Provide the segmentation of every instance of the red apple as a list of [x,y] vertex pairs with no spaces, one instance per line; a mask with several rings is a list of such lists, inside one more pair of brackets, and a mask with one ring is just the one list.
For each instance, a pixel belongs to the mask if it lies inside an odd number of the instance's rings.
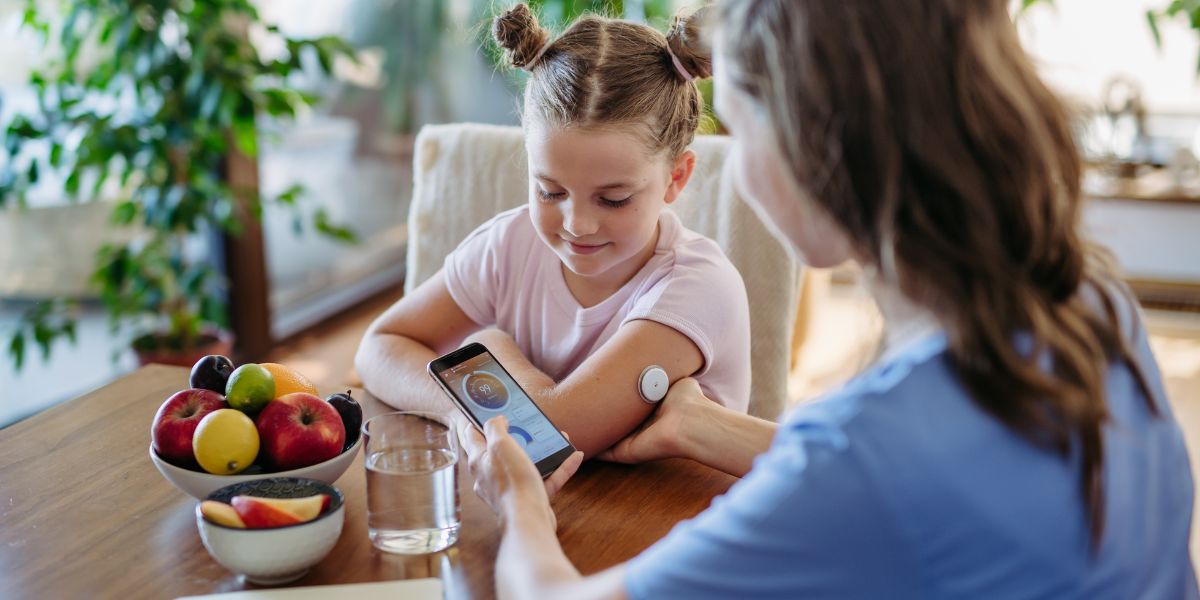
[[317,494],[309,497],[289,499],[266,498],[239,495],[232,498],[232,509],[248,528],[274,527],[313,520],[330,505],[331,499],[329,495]]
[[292,469],[312,465],[332,458],[341,453],[345,437],[345,430],[341,417],[334,407],[320,398],[305,392],[296,392],[271,400],[262,410],[256,419],[256,425],[259,433],[262,452],[272,464],[281,469]]
[[196,464],[192,446],[193,433],[203,417],[214,411],[225,407],[224,396],[208,389],[187,389],[174,394],[161,405],[153,419],[151,432],[154,451],[163,459],[179,466],[191,466]]

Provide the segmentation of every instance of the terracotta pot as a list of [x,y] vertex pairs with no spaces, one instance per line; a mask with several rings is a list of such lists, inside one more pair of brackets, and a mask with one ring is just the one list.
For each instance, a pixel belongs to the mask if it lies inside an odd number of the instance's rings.
[[231,334],[224,332],[211,332],[202,334],[198,344],[191,348],[180,351],[162,347],[151,350],[138,350],[139,341],[149,337],[155,337],[154,333],[135,340],[133,345],[140,366],[151,364],[161,364],[190,367],[203,356],[210,355],[220,355],[231,356],[233,348],[233,338]]

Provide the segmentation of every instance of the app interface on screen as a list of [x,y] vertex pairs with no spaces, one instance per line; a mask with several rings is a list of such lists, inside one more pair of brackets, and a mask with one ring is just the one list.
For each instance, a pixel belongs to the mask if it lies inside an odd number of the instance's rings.
[[535,463],[563,448],[567,445],[565,440],[520,388],[494,360],[490,354],[484,353],[442,371],[437,374],[453,392],[483,424],[495,416],[504,415],[509,421],[509,432]]

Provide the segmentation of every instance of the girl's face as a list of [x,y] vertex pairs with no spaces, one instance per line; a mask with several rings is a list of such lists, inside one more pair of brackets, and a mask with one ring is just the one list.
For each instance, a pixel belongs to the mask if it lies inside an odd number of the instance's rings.
[[526,144],[530,174],[530,213],[539,236],[557,255],[570,271],[585,278],[622,283],[638,271],[653,252],[659,215],[664,206],[674,201],[686,183],[695,161],[690,150],[671,162],[665,157],[649,157],[644,143],[631,133],[615,129],[555,128],[530,122],[527,126]]
[[716,111],[733,136],[733,147],[725,163],[726,175],[732,175],[738,191],[777,239],[787,247],[797,259],[812,267],[823,268],[833,267],[851,258],[851,244],[839,226],[826,213],[813,203],[808,193],[795,181],[778,146],[775,130],[755,101],[731,82],[726,68],[728,59],[714,51],[714,102]]

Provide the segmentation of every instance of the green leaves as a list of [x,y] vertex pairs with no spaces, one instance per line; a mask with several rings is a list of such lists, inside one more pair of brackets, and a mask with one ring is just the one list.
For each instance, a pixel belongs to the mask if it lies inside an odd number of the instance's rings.
[[[1157,47],[1161,50],[1163,43],[1159,25],[1159,21],[1163,19],[1185,18],[1198,37],[1200,37],[1200,0],[1173,0],[1164,10],[1149,10],[1145,13],[1145,17]],[[1200,78],[1200,54],[1197,56],[1196,74]]]
[[257,132],[253,118],[239,120],[234,122],[233,127],[233,131],[235,143],[239,151],[249,157],[256,157],[258,153]]
[[76,343],[76,327],[74,314],[77,310],[76,302],[65,300],[52,300],[38,303],[24,313],[19,320],[8,341],[8,354],[18,372],[24,364],[30,343],[37,347],[43,361],[47,360],[56,341],[65,338],[71,345]]
[[326,236],[336,241],[344,243],[353,243],[357,241],[357,236],[353,231],[343,226],[336,225],[330,221],[327,213],[324,208],[319,208],[314,214],[314,225],[317,231]]
[[[78,0],[53,13],[64,16],[56,25],[39,11],[40,0],[25,0],[23,24],[63,48],[60,58],[39,67],[29,78],[40,100],[37,112],[14,117],[3,132],[3,146],[11,158],[0,165],[0,207],[13,199],[22,202],[26,191],[53,171],[63,179],[64,193],[81,201],[116,200],[109,219],[115,226],[136,227],[138,239],[99,250],[91,280],[114,325],[132,325],[188,339],[207,324],[225,324],[225,282],[208,258],[182,251],[189,236],[217,231],[239,233],[249,220],[259,218],[262,209],[257,189],[233,189],[224,174],[232,149],[251,158],[258,156],[258,115],[287,119],[318,98],[289,84],[307,63],[328,74],[341,56],[354,58],[353,49],[337,36],[293,40],[268,24],[265,34],[287,49],[288,56],[264,61],[239,24],[253,25],[260,17],[250,0]],[[54,339],[75,335],[70,314],[45,310],[36,313],[7,340],[9,353],[19,365],[32,345],[48,353]],[[286,190],[277,200],[320,233],[346,242],[355,238],[349,229],[332,223],[324,212],[308,214],[300,208],[301,189]],[[33,147],[49,148],[49,156],[34,156]],[[311,52],[316,61],[300,60]]]

